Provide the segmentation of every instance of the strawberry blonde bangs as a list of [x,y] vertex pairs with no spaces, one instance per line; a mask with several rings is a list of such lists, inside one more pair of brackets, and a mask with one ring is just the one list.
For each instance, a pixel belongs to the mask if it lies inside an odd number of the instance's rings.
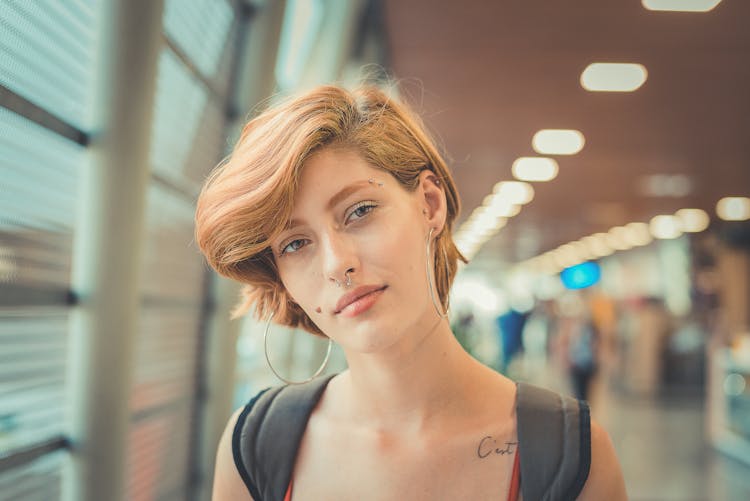
[[357,152],[374,167],[389,173],[410,193],[417,188],[419,173],[426,169],[433,171],[440,180],[447,198],[446,226],[437,239],[435,257],[435,276],[437,292],[444,308],[448,308],[449,291],[460,259],[466,262],[452,240],[452,227],[461,207],[454,181],[445,162],[417,116],[406,106],[389,97],[380,89],[368,85],[352,91],[336,86],[323,86],[273,106],[246,124],[230,156],[210,174],[198,198],[196,213],[196,240],[209,265],[220,274],[243,283],[243,298],[233,313],[234,317],[242,315],[255,305],[255,317],[266,321],[273,313],[275,322],[292,327],[300,327],[319,336],[323,334],[301,308],[290,299],[278,275],[270,243],[283,229],[290,218],[302,168],[311,154],[325,147],[349,149]]

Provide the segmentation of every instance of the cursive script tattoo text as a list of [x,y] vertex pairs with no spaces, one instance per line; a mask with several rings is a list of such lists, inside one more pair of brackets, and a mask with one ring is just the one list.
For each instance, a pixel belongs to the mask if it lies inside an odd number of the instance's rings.
[[504,447],[499,447],[497,440],[490,436],[485,436],[480,442],[477,451],[478,457],[484,459],[492,454],[503,455],[509,455],[513,454],[518,442],[504,442]]

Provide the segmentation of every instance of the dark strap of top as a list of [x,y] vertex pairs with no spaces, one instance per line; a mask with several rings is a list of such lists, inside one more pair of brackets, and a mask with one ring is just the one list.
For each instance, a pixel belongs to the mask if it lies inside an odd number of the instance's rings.
[[[554,501],[575,499],[583,488],[590,468],[590,427],[588,406],[584,402],[527,384],[519,383],[516,406],[518,430],[522,496],[526,500]],[[257,501],[282,501],[289,484],[302,437],[311,413],[333,375],[327,375],[301,385],[287,385],[262,391],[247,404],[240,415],[233,431],[232,446],[234,460],[240,474],[251,495]]]
[[590,425],[589,408],[585,402],[528,384],[518,383],[516,409],[521,468],[521,486],[524,499],[545,501],[574,500],[583,488],[590,468]]
[[300,385],[287,385],[264,390],[251,400],[244,408],[238,419],[233,432],[232,447],[235,464],[252,497],[257,501],[282,501],[293,471],[295,458],[308,420],[327,384],[335,374],[331,374]]

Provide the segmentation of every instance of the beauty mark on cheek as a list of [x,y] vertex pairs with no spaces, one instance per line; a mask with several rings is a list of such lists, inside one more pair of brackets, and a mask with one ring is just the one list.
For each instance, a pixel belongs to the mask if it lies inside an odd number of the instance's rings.
[[319,307],[318,307],[314,310],[318,313],[322,313],[322,309]]

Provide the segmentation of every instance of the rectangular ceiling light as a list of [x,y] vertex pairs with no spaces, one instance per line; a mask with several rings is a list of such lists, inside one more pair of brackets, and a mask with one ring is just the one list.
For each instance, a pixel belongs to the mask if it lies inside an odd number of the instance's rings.
[[534,188],[529,184],[522,181],[501,181],[496,184],[493,189],[494,194],[500,197],[509,200],[512,204],[523,205],[532,201],[534,197]]
[[708,228],[710,221],[710,217],[704,210],[695,208],[684,208],[676,211],[675,216],[680,220],[683,231],[693,233],[701,232]]
[[512,171],[514,177],[522,181],[549,181],[553,179],[557,176],[559,168],[557,163],[554,159],[543,157],[520,157],[513,162]]
[[729,221],[742,221],[750,219],[750,198],[746,197],[727,197],[720,199],[716,206],[716,210],[717,214],[721,219]]
[[681,236],[683,232],[679,218],[673,215],[658,215],[650,219],[649,226],[652,236],[657,239],[673,239]]
[[580,79],[581,84],[583,88],[589,91],[608,92],[631,92],[636,90],[641,87],[646,80],[647,76],[647,70],[643,65],[630,63],[591,63],[583,72]]
[[642,4],[646,9],[654,11],[670,11],[693,12],[708,12],[717,6],[722,0],[642,0]]
[[585,143],[583,134],[579,130],[559,129],[544,129],[539,131],[533,136],[532,145],[535,151],[540,154],[563,155],[572,155],[578,153],[583,147]]

